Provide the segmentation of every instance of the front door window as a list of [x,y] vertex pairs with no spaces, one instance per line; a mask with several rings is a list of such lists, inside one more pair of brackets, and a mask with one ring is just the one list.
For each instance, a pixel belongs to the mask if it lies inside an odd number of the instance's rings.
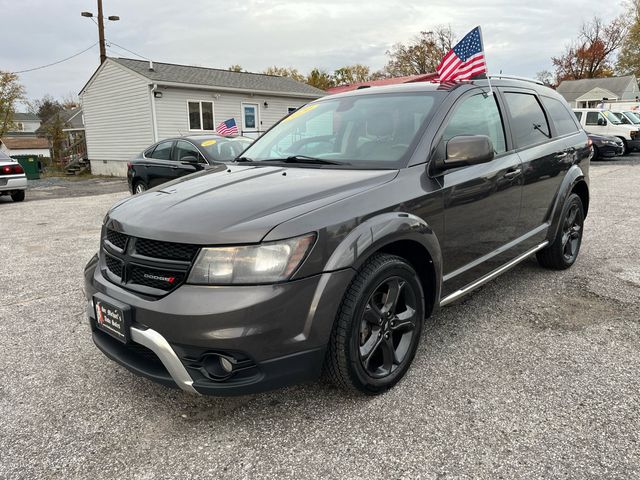
[[248,104],[244,103],[242,112],[243,114],[243,131],[258,131],[258,104]]

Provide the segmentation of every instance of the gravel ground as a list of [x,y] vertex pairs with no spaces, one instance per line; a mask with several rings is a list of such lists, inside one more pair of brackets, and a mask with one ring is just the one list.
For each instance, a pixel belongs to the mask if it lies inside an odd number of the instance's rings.
[[197,397],[165,388],[135,376],[110,361],[93,346],[83,316],[81,268],[97,248],[100,223],[107,208],[126,193],[0,205],[0,320],[0,478],[130,478],[134,479],[177,478],[255,479],[266,478],[640,478],[640,262],[637,245],[640,234],[640,156],[625,161],[592,165],[592,204],[580,257],[574,268],[562,273],[541,270],[532,259],[458,303],[441,311],[430,323],[411,371],[392,391],[375,398],[355,398],[322,383],[297,386],[267,394],[234,398]]
[[[29,180],[26,195],[25,202],[87,196],[92,196],[110,193],[115,193],[128,192],[127,179],[108,177],[45,177],[37,180]],[[0,198],[0,204],[5,203],[11,203],[11,199],[8,195]]]

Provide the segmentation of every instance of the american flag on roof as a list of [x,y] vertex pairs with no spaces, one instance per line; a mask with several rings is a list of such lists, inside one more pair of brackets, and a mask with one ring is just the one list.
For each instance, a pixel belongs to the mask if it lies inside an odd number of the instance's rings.
[[232,118],[227,120],[220,123],[216,128],[216,132],[224,136],[230,136],[239,134],[238,128],[234,118]]
[[457,44],[453,48],[441,61],[437,68],[440,82],[462,80],[466,80],[483,73],[487,72],[481,34],[480,27],[476,27],[470,32]]

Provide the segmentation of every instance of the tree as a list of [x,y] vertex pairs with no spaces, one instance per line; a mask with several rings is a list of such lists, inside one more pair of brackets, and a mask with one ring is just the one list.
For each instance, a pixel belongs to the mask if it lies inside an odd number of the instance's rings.
[[40,99],[31,102],[30,106],[30,110],[39,117],[43,124],[52,117],[63,109],[63,107],[60,102],[55,99],[50,95],[46,94]]
[[389,56],[389,60],[384,70],[390,77],[403,76],[432,73],[436,71],[436,68],[442,59],[454,45],[455,35],[450,27],[438,26],[432,31],[422,31],[408,44],[397,43],[389,50],[385,53]]
[[624,75],[633,74],[640,79],[640,0],[632,0],[629,5],[628,17],[630,20],[630,24],[628,34],[624,39],[621,47],[616,66],[616,70],[619,74]]
[[551,86],[550,87],[554,86],[553,77],[553,73],[547,70],[544,70],[537,73],[535,78],[547,86]]
[[333,77],[336,85],[343,85],[356,83],[369,81],[371,79],[370,68],[367,66],[360,64],[354,64],[356,65],[344,66],[334,71]]
[[333,78],[329,73],[324,70],[320,69],[316,67],[308,74],[305,81],[309,85],[322,90],[326,90],[330,88],[335,86],[335,82]]
[[613,68],[611,64],[611,60],[614,54],[621,46],[626,36],[628,29],[628,25],[624,17],[620,16],[607,25],[600,18],[595,17],[589,22],[583,24],[576,40],[566,47],[565,51],[561,56],[552,58],[552,62],[555,68],[555,78],[557,85],[564,80],[572,80],[586,78],[595,78],[613,76]]
[[234,72],[243,72],[245,71],[242,66],[238,64],[234,64],[229,67],[228,70]]
[[66,137],[64,132],[65,124],[66,123],[61,114],[62,108],[55,113],[43,124],[41,128],[50,142],[52,151],[52,160],[59,162],[61,161],[64,144]]
[[12,128],[13,124],[13,119],[17,102],[24,100],[25,94],[25,88],[19,83],[19,79],[17,75],[13,73],[0,71],[0,137],[2,137],[6,132]]
[[307,81],[306,80],[305,76],[296,69],[291,67],[281,67],[273,66],[267,68],[263,73],[268,75],[272,75],[286,77],[291,78],[297,81],[303,82]]

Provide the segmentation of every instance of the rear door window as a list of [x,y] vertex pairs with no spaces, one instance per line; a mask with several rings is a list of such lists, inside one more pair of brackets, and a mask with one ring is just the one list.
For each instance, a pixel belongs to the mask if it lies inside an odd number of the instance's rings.
[[574,133],[578,131],[578,127],[575,121],[574,117],[565,105],[556,99],[542,96],[541,99],[543,104],[554,122],[558,136],[562,136]]
[[456,136],[467,135],[485,135],[491,139],[496,154],[500,154],[506,152],[506,146],[504,130],[499,110],[494,95],[477,94],[464,100],[457,106],[446,127],[443,134],[443,139],[445,142]]
[[512,121],[511,125],[517,147],[522,148],[542,143],[550,139],[550,129],[544,112],[535,94],[509,92],[505,92],[505,97],[508,108],[511,115]]
[[171,150],[173,145],[173,141],[165,141],[159,143],[154,150],[150,157],[155,159],[166,160],[171,160]]
[[582,121],[583,112],[574,112],[575,115],[579,123],[583,122]]

